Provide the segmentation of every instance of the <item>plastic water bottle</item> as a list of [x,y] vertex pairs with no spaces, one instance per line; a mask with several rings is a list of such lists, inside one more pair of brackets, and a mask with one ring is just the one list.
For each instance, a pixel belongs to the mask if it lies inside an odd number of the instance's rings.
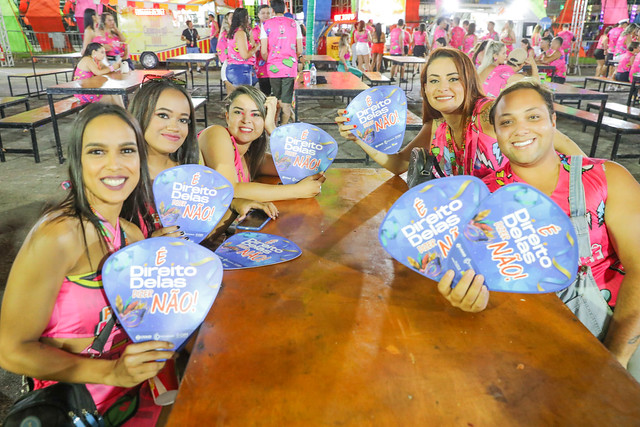
[[316,85],[317,83],[317,70],[314,64],[311,64],[310,74],[311,72],[310,81],[311,85]]

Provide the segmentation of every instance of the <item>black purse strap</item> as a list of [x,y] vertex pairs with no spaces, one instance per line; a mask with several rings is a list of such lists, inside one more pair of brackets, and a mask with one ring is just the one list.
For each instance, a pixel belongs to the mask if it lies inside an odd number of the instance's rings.
[[[94,340],[90,348],[92,350],[100,354],[101,354],[112,331],[115,325],[115,315],[112,311],[111,316],[101,331],[98,335]],[[126,235],[122,226],[120,227],[121,247],[126,245]]]

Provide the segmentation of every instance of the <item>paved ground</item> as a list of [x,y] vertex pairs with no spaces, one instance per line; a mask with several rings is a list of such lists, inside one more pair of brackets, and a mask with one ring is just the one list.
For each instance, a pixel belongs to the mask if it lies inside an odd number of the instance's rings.
[[[0,266],[0,296],[3,292],[9,271],[14,258],[29,229],[37,218],[45,204],[57,201],[65,195],[59,184],[66,179],[67,166],[58,164],[55,152],[52,128],[50,124],[37,129],[42,163],[36,164],[30,155],[6,154],[7,161],[0,164]],[[299,107],[302,120],[311,118],[315,121],[332,121],[337,108],[344,106],[342,99],[304,100]],[[339,136],[336,126],[323,126],[341,143],[336,167],[376,167],[362,163],[363,153],[355,144],[344,142]],[[0,421],[3,417],[5,409],[18,396],[19,380],[17,376],[0,370]],[[574,122],[559,118],[558,128],[578,143],[586,153],[590,149],[593,127],[585,132]],[[30,147],[29,132],[1,129],[3,144],[7,147]],[[218,92],[214,93],[209,105],[208,119],[210,124],[223,124],[224,115]],[[30,67],[23,65],[16,68],[0,68],[0,97],[9,95],[6,75],[30,71]],[[597,154],[601,157],[608,157],[613,141],[613,134],[602,133]],[[421,107],[419,90],[417,83],[409,94],[409,108],[421,117]],[[632,152],[637,145],[638,137],[628,136],[623,139],[621,153]],[[633,173],[636,179],[640,179],[640,166],[637,159],[619,161]],[[60,120],[60,126],[63,143],[73,120],[73,116]],[[46,104],[46,97],[31,99],[32,108]],[[613,94],[609,100],[624,103],[626,99],[625,94]],[[23,106],[7,108],[7,114],[14,114],[22,110]],[[42,63],[38,67],[67,67],[62,64]],[[416,133],[408,131],[404,141],[409,141]],[[196,83],[204,84],[203,75],[196,75]],[[212,80],[217,83],[219,72],[212,71]],[[55,84],[52,77],[44,80],[45,85]],[[581,77],[570,77],[569,82],[581,82]],[[24,87],[17,83],[17,89],[22,92]]]

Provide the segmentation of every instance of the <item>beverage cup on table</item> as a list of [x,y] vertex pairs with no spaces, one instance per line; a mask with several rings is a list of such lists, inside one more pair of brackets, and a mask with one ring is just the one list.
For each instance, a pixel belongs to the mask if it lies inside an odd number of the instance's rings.
[[303,75],[303,82],[305,86],[310,86],[311,76],[310,70],[304,70],[302,71]]
[[123,73],[127,73],[131,70],[129,68],[129,64],[127,61],[123,61],[120,66],[120,71]]
[[148,380],[150,388],[155,404],[159,406],[166,406],[174,403],[177,395],[179,385],[175,365],[175,361],[172,359],[168,359],[163,369],[154,377]]

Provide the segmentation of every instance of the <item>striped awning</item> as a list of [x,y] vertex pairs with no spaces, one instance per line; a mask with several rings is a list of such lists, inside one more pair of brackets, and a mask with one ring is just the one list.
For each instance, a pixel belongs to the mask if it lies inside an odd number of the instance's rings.
[[148,1],[115,0],[100,0],[100,3],[122,8],[127,7],[142,9],[159,8],[169,10],[190,10],[197,11],[201,5],[211,2],[213,0],[170,0]]

